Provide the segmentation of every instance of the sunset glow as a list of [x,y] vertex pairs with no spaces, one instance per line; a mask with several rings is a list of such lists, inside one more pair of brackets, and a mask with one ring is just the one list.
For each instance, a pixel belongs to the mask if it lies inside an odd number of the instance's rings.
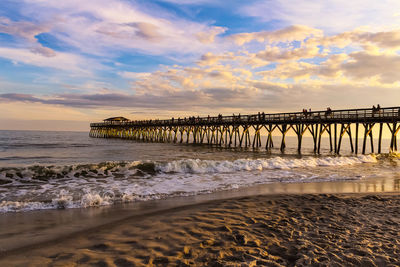
[[392,0],[376,1],[322,1],[318,4],[310,0],[296,1],[296,6],[290,1],[231,1],[228,6],[225,1],[196,0],[180,1],[171,0],[149,1],[111,0],[63,1],[37,0],[12,1],[6,0],[1,2],[0,17],[0,129],[38,129],[51,129],[58,124],[60,129],[87,130],[89,122],[120,115],[130,118],[165,118],[194,115],[264,112],[298,111],[305,107],[314,109],[369,107],[378,103],[382,106],[398,106],[400,74],[400,2]]

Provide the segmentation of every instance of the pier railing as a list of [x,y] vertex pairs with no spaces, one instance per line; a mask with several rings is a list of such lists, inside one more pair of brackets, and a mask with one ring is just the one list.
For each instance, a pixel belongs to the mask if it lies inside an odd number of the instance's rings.
[[[285,136],[289,130],[293,130],[298,138],[298,150],[301,151],[302,137],[307,131],[312,135],[314,142],[314,150],[320,152],[321,138],[324,133],[329,134],[330,150],[339,154],[343,136],[348,134],[352,152],[358,153],[358,147],[359,125],[364,127],[362,154],[366,152],[366,141],[369,136],[371,143],[371,152],[374,152],[373,131],[375,125],[379,125],[378,153],[380,153],[383,128],[386,124],[391,133],[390,150],[397,150],[397,134],[400,129],[400,107],[374,108],[312,111],[267,114],[262,112],[256,114],[224,116],[220,115],[216,116],[179,118],[124,121],[106,121],[98,123],[91,123],[90,137],[119,138],[156,142],[178,142],[182,143],[185,135],[187,143],[204,143],[216,145],[237,146],[246,146],[261,147],[261,132],[263,131],[268,138],[265,147],[268,149],[273,147],[272,133],[277,130],[282,134],[281,151],[285,148]],[[354,149],[353,142],[352,128],[355,128]],[[250,137],[251,131],[253,135],[253,141]]]
[[152,126],[150,125],[158,126],[163,125],[167,126],[174,125],[212,124],[224,124],[247,123],[251,124],[264,123],[274,123],[319,122],[340,121],[351,122],[386,121],[396,120],[400,118],[400,107],[391,107],[387,108],[379,108],[374,109],[370,108],[360,109],[333,110],[331,111],[315,111],[267,114],[263,113],[244,115],[217,116],[209,117],[199,117],[177,118],[162,120],[157,119],[133,121],[109,121],[97,123],[91,123],[91,127],[110,126]]

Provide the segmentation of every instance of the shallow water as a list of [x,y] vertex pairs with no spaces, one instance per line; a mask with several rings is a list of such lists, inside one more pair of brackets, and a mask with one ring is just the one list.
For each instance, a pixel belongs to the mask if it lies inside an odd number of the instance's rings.
[[[287,148],[283,154],[276,148],[269,152],[264,149],[221,148],[204,145],[154,143],[145,143],[126,140],[89,138],[88,133],[72,132],[4,131],[0,131],[0,212],[19,212],[44,209],[58,209],[113,205],[119,203],[169,198],[179,196],[190,196],[248,187],[261,184],[280,183],[301,183],[335,181],[356,181],[372,179],[396,179],[400,169],[397,157],[388,155],[354,155],[349,152],[349,148],[344,145],[341,156],[334,156],[328,149],[328,140],[322,140],[326,146],[319,156],[313,153],[311,138],[305,138],[302,154],[296,152],[296,138],[287,137]],[[279,145],[279,137],[275,137],[274,143]]]

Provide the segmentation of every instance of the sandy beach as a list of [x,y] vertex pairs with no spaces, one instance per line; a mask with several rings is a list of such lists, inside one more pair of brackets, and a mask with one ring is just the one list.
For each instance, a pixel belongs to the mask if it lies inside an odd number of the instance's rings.
[[143,216],[137,216],[81,233],[26,249],[17,250],[0,258],[0,266],[237,266],[399,266],[400,245],[398,228],[400,223],[400,195],[391,193],[357,194],[286,194],[253,196],[211,201],[204,203],[159,211]]

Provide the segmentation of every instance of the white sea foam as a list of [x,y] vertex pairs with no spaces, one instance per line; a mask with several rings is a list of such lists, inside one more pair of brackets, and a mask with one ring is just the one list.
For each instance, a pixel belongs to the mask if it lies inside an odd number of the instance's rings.
[[[82,195],[80,199],[74,201],[72,195],[68,195],[62,192],[60,196],[55,198],[50,202],[28,201],[4,201],[0,202],[0,213],[13,212],[20,212],[36,210],[55,209],[80,208],[94,207],[105,206],[110,205],[116,202],[121,202],[111,198],[108,196],[102,196],[98,193],[89,193]],[[123,200],[122,202],[132,202],[132,198],[128,200]]]
[[240,171],[261,171],[267,169],[290,169],[304,167],[333,166],[337,166],[350,165],[362,163],[371,163],[376,162],[376,157],[372,155],[364,155],[356,157],[332,157],[316,158],[310,157],[302,159],[291,159],[278,157],[263,159],[239,159],[232,161],[219,161],[211,160],[189,159],[184,159],[156,165],[156,170],[165,173],[193,173],[197,174],[210,173],[226,173]]
[[[16,186],[8,186],[0,191],[0,212],[16,212],[43,209],[83,208],[110,205],[123,202],[142,201],[164,198],[174,196],[186,196],[239,188],[259,184],[278,182],[301,182],[358,179],[362,178],[358,175],[360,168],[344,167],[357,164],[377,162],[374,155],[353,157],[322,157],[288,158],[279,157],[254,159],[220,160],[185,159],[167,162],[111,162],[87,165],[36,168],[27,168],[23,170],[5,170],[1,175],[10,180],[15,180]],[[34,178],[47,172],[45,180]],[[12,173],[14,178],[7,177],[5,173]],[[18,177],[17,172],[23,172],[22,178]],[[343,168],[330,168],[336,166],[343,166]],[[141,174],[136,176],[140,169]]]
[[112,204],[111,198],[107,196],[100,196],[100,194],[96,193],[88,193],[84,195],[83,196],[81,200],[81,207],[85,207],[84,208],[88,207],[92,207],[108,205]]
[[22,181],[25,185],[28,181],[38,183],[43,183],[48,180],[70,178],[75,179],[81,177],[94,181],[99,178],[116,177],[122,177],[136,175],[140,170],[142,175],[152,175],[156,172],[161,173],[190,173],[195,174],[218,173],[233,173],[239,171],[261,171],[267,169],[290,169],[303,167],[336,166],[351,165],[361,163],[376,162],[376,157],[373,155],[364,155],[355,157],[323,157],[319,158],[313,157],[302,158],[298,159],[294,158],[285,158],[279,157],[255,159],[239,159],[231,161],[225,160],[218,160],[184,159],[164,163],[158,162],[143,162],[139,161],[129,162],[106,162],[98,164],[77,165],[65,166],[35,166],[19,168],[4,169],[0,171],[0,180],[11,182]]
[[73,203],[73,196],[67,191],[63,189],[62,189],[59,194],[59,197],[53,198],[52,201],[53,206],[59,209],[69,208],[74,206]]
[[4,201],[0,202],[0,213],[13,212],[18,212],[36,210],[52,209],[57,208],[53,205],[54,204],[35,201]]

